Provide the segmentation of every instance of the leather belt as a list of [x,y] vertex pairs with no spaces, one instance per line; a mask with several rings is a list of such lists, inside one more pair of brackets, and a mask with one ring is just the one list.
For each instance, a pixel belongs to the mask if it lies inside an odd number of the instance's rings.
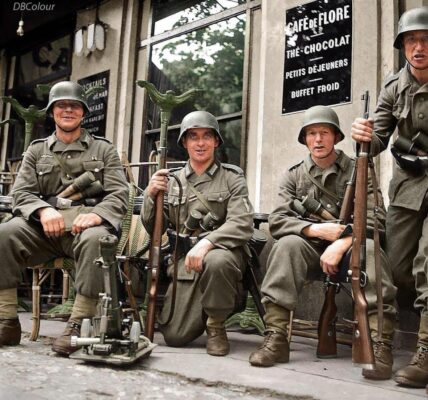
[[57,209],[68,209],[74,206],[85,205],[90,206],[94,206],[97,204],[101,201],[99,198],[89,198],[78,200],[73,200],[65,198],[62,198],[54,196],[50,196],[50,197],[43,199],[45,201],[52,206]]

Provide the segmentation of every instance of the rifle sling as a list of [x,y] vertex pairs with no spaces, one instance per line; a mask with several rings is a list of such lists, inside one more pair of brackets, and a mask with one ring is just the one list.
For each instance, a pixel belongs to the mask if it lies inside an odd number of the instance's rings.
[[374,246],[375,268],[376,289],[377,299],[378,332],[377,337],[382,339],[383,325],[383,307],[382,284],[382,274],[380,254],[380,243],[379,232],[378,219],[377,215],[379,207],[378,186],[377,180],[374,168],[373,160],[370,157],[369,162],[369,166],[372,180],[374,196]]
[[212,213],[213,215],[215,214],[211,207],[210,207],[208,203],[201,193],[189,182],[188,181],[188,186],[191,191],[195,194],[198,199],[203,205],[207,210],[207,211]]
[[336,204],[340,204],[340,198],[334,193],[326,188],[318,182],[315,178],[311,176],[307,167],[305,163],[305,173],[309,180],[318,188],[327,195],[335,200]]

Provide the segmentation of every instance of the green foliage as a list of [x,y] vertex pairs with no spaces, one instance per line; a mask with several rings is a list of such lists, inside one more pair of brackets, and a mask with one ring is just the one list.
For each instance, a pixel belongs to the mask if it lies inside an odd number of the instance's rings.
[[[242,86],[244,51],[245,29],[245,15],[240,15],[229,20],[214,24],[206,28],[201,29],[159,45],[155,46],[156,58],[160,64],[160,68],[170,83],[172,88],[178,92],[182,92],[190,88],[202,88],[206,90],[198,99],[196,107],[208,110],[215,115],[220,115],[240,111],[242,106]],[[200,4],[192,7],[201,13],[205,13]],[[175,24],[182,25],[185,17]]]

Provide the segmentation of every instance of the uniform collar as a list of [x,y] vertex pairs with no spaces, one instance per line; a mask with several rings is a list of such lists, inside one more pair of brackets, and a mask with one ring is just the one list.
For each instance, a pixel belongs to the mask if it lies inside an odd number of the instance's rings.
[[398,92],[401,93],[414,84],[419,85],[415,78],[412,75],[410,71],[410,67],[408,63],[406,63],[406,64],[399,76],[398,81]]
[[[207,175],[211,178],[216,174],[220,167],[220,163],[218,160],[214,160],[210,167],[209,166],[201,176]],[[194,175],[194,171],[190,164],[190,161],[188,160],[185,166],[185,174],[186,178],[189,178],[193,173]]]
[[78,151],[82,151],[86,150],[94,139],[86,130],[82,128],[80,137],[74,142],[69,144],[66,144],[58,140],[58,139],[53,131],[52,135],[48,138],[48,146],[50,150],[59,151],[64,151],[65,149],[70,150]]
[[[345,171],[347,167],[347,161],[345,155],[342,150],[336,149],[335,150],[337,157],[334,163],[329,167],[324,170],[332,170],[332,168],[337,171],[339,169],[343,171]],[[319,172],[314,174],[316,175],[314,176],[321,175],[323,173],[321,169],[317,167],[317,166],[312,159],[309,153],[308,156],[304,159],[304,163],[307,168],[308,171],[312,171],[310,170],[314,168]]]

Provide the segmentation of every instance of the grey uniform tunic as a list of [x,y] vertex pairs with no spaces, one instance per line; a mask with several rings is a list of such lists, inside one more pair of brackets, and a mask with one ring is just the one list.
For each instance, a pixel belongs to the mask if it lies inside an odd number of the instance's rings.
[[[414,304],[422,313],[427,314],[428,284],[427,274],[428,268],[428,220],[427,216],[428,208],[428,170],[422,170],[418,173],[413,173],[400,168],[396,162],[389,188],[390,205],[388,209],[386,224],[387,254],[390,261],[395,283],[399,289],[416,291],[417,298]],[[397,126],[398,135],[410,139],[421,130],[424,135],[428,135],[428,84],[420,85],[413,77],[406,66],[397,74],[387,80],[379,96],[377,107],[374,116],[374,127],[375,135],[372,142],[372,151],[376,154],[386,148],[389,140]]]
[[[106,139],[93,137],[84,130],[78,140],[70,144],[59,142],[54,134],[45,139],[34,141],[28,148],[12,191],[14,217],[8,222],[0,225],[0,254],[2,254],[0,289],[14,288],[19,284],[22,268],[37,265],[53,258],[69,256],[75,260],[76,274],[76,289],[78,293],[91,298],[98,298],[99,293],[103,291],[101,270],[93,264],[94,259],[100,256],[98,238],[105,234],[118,232],[127,208],[129,191],[117,151]],[[76,206],[64,212],[68,214],[94,212],[105,220],[102,225],[89,228],[74,236],[68,231],[61,238],[47,238],[40,223],[33,213],[38,209],[51,206],[44,199],[59,193],[71,183],[74,178],[86,171],[92,171],[103,186],[100,202],[93,207]]]
[[[216,162],[200,176],[194,173],[189,163],[182,169],[176,173],[183,187],[183,196],[180,203],[178,184],[173,178],[169,180],[165,217],[174,230],[179,206],[179,230],[183,233],[185,220],[192,210],[199,210],[203,216],[209,211],[187,185],[192,184],[202,196],[219,219],[218,227],[204,236],[216,247],[208,252],[204,260],[204,268],[202,273],[187,273],[184,266],[184,255],[178,262],[178,272],[177,293],[173,319],[168,325],[162,325],[168,317],[170,309],[172,284],[168,288],[163,309],[159,319],[166,343],[173,346],[181,346],[195,339],[202,334],[205,328],[205,314],[217,318],[225,318],[232,313],[240,293],[240,287],[247,260],[247,252],[246,245],[253,233],[253,210],[248,198],[248,190],[242,170],[234,166]],[[151,198],[146,193],[142,211],[142,221],[149,233],[153,231],[154,210]],[[168,274],[172,275],[172,267]]]
[[[302,233],[302,229],[314,223],[300,218],[293,208],[293,201],[307,195],[318,200],[334,217],[338,218],[340,210],[335,200],[315,186],[307,176],[307,172],[324,187],[341,199],[344,194],[346,183],[350,178],[354,162],[340,150],[336,150],[338,156],[336,162],[328,168],[323,170],[316,166],[309,155],[305,160],[287,170],[280,182],[279,194],[276,207],[269,217],[270,232],[276,241],[268,258],[267,272],[262,284],[263,302],[273,302],[289,310],[293,310],[297,307],[298,296],[308,275],[312,277],[322,276],[322,270],[320,266],[320,257],[330,242],[305,237]],[[377,310],[376,302],[373,240],[367,239],[367,270],[369,281],[365,292],[368,303],[369,313],[374,314]],[[394,318],[395,312],[393,304],[395,296],[395,289],[391,282],[389,265],[383,252],[381,260],[383,277],[382,281],[383,289],[384,312]],[[368,190],[368,216],[367,225],[373,227],[373,211],[374,197],[370,180]],[[379,224],[382,229],[385,216],[383,204],[379,213]]]

